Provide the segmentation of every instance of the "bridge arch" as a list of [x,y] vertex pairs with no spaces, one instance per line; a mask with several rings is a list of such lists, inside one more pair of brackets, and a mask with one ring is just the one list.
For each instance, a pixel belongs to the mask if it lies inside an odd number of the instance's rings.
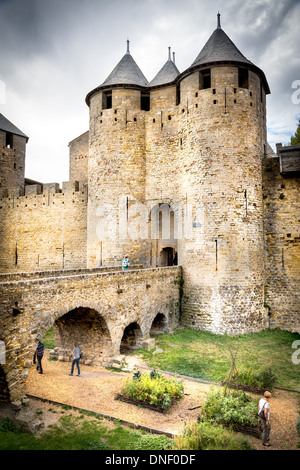
[[56,319],[53,326],[57,344],[56,353],[61,360],[70,360],[75,341],[79,345],[83,353],[82,363],[89,365],[93,364],[98,365],[102,365],[107,363],[113,354],[112,342],[109,329],[105,319],[98,311],[92,308],[84,307],[77,307]]
[[120,344],[120,353],[125,354],[126,354],[135,349],[137,349],[142,346],[143,337],[143,333],[141,328],[138,323],[134,321],[126,326],[124,329],[122,338]]

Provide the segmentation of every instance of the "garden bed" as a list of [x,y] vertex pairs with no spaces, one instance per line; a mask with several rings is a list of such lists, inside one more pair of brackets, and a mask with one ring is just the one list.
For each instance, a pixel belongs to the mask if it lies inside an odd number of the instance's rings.
[[135,399],[119,393],[115,394],[115,399],[120,400],[126,403],[132,404],[138,406],[162,413],[166,413],[175,402],[175,400],[172,400],[170,405],[167,409],[157,405],[152,405],[149,403],[139,400]]
[[250,435],[259,439],[261,438],[262,431],[261,430],[260,426],[245,426],[237,424],[223,424],[222,426],[226,428],[230,428],[231,430],[235,432],[239,432],[245,434]]

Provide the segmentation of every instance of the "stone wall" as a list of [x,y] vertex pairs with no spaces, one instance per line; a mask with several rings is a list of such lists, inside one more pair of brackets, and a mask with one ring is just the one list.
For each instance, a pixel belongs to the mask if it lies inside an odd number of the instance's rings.
[[0,339],[6,345],[6,362],[2,367],[12,402],[23,396],[25,384],[29,369],[32,365],[32,356],[36,346],[37,334],[43,335],[54,325],[57,336],[59,355],[63,359],[70,360],[74,340],[79,343],[85,356],[84,361],[88,364],[103,364],[119,353],[125,329],[128,325],[137,325],[140,333],[140,338],[144,340],[148,338],[155,318],[159,313],[164,316],[171,330],[179,321],[179,294],[178,281],[182,273],[179,267],[133,270],[126,273],[121,272],[80,274],[76,275],[42,278],[20,281],[9,281],[0,283]]
[[69,143],[69,181],[82,181],[88,182],[88,167],[89,145],[89,130]]
[[40,271],[52,269],[62,269],[86,267],[87,210],[87,186],[82,183],[74,182],[62,184],[62,190],[56,183],[50,184],[25,186],[25,196],[19,196],[17,190],[10,190],[8,197],[0,199],[0,272],[4,273],[13,272]]
[[300,203],[299,199],[300,183],[300,178],[283,178],[280,174],[279,157],[264,159],[264,178],[263,182],[264,208],[265,250],[264,254],[265,264],[265,303],[269,313],[270,327],[280,328],[300,332],[300,292],[299,288],[300,282]]

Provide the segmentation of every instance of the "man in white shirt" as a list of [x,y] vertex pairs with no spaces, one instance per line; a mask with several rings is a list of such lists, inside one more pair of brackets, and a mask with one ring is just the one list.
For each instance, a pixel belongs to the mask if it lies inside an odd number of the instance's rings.
[[270,445],[268,441],[269,439],[271,427],[270,422],[270,407],[269,402],[268,402],[272,395],[269,391],[265,391],[264,396],[259,400],[258,409],[258,414],[260,415],[260,412],[263,411],[263,417],[260,416],[261,424],[262,422],[263,427],[262,440],[262,444],[265,446],[270,447]]
[[73,359],[72,363],[71,372],[72,373],[68,374],[72,376],[73,374],[75,364],[76,364],[78,372],[77,376],[80,376],[80,366],[79,368],[80,355],[81,351],[80,348],[77,343],[74,343],[73,355]]

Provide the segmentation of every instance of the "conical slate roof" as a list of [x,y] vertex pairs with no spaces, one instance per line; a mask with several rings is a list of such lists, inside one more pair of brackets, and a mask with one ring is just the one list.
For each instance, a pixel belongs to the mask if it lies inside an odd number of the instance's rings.
[[24,137],[28,140],[29,139],[27,135],[26,135],[12,123],[7,119],[4,115],[0,114],[0,129],[6,132],[10,132],[9,133],[18,135]]
[[203,48],[192,64],[191,67],[208,63],[217,62],[229,61],[230,62],[242,62],[249,65],[249,64],[253,65],[239,50],[223,30],[219,26],[212,34]]
[[142,86],[147,86],[148,82],[147,80],[129,52],[129,41],[127,41],[127,52],[102,84],[101,86],[110,86],[120,84],[126,84]]
[[169,50],[169,56],[168,60],[153,79],[149,84],[149,86],[155,86],[173,82],[176,79],[180,72],[179,71],[175,64],[171,59],[170,51],[170,47]]

